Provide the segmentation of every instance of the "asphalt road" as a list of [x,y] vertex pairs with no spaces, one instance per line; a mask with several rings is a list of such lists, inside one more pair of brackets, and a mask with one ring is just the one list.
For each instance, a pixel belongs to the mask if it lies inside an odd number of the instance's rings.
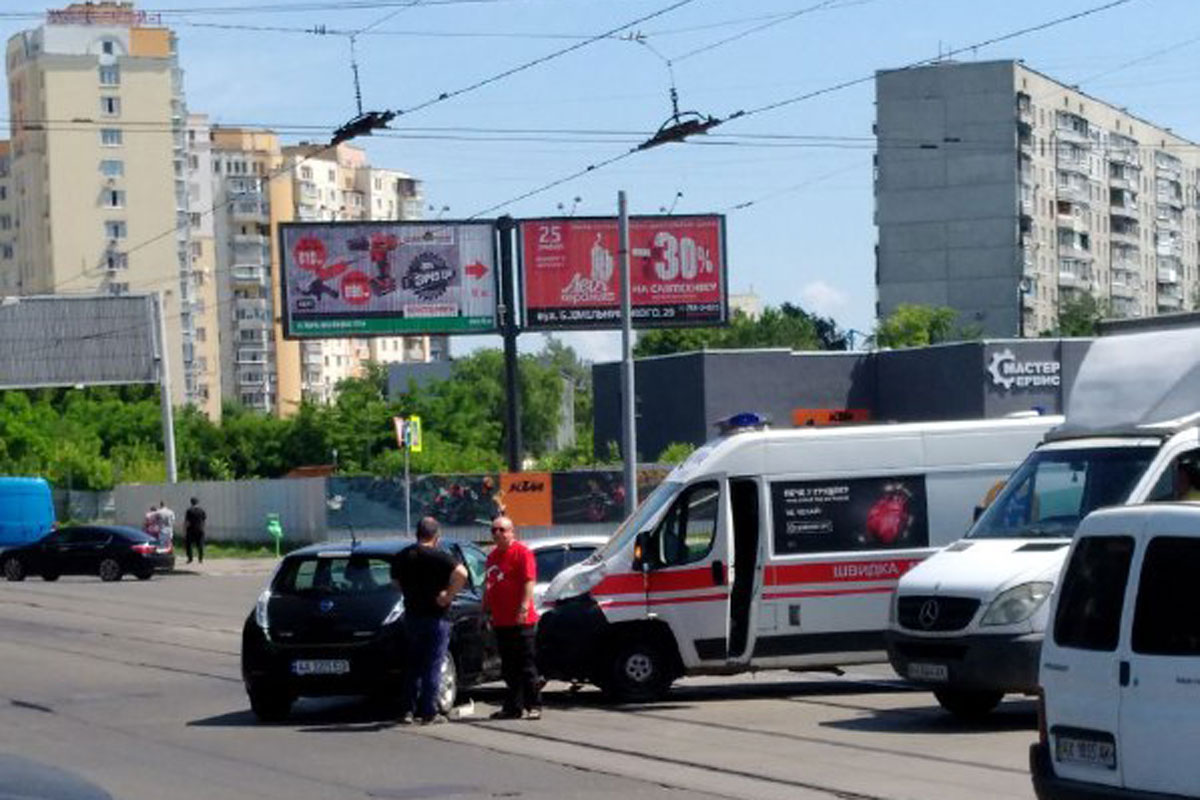
[[1008,701],[987,723],[965,726],[939,711],[930,696],[901,686],[886,667],[856,668],[845,676],[780,673],[683,680],[662,704],[619,708],[605,705],[592,689],[573,694],[562,684],[550,684],[543,721],[486,722],[500,697],[495,686],[476,691],[474,713],[453,724],[426,728],[400,728],[361,700],[302,701],[286,725],[258,726],[249,711],[237,667],[241,624],[265,581],[261,565],[230,561],[205,564],[205,572],[110,584],[87,578],[0,583],[0,798],[5,798],[13,764],[50,766],[128,800],[289,798],[530,798],[695,798],[882,799],[1033,798],[1025,756],[1036,726],[1032,702]]

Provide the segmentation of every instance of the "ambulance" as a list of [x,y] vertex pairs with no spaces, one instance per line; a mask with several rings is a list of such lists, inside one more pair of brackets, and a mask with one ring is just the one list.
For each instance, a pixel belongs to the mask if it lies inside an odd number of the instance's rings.
[[931,689],[941,706],[956,716],[971,718],[988,714],[1007,693],[1034,694],[1038,688],[1039,658],[1050,612],[1050,600],[1079,522],[1094,509],[1138,503],[1200,500],[1200,328],[1106,337],[1091,344],[1068,397],[1066,420],[1028,457],[965,537],[929,558],[901,578],[894,598],[887,641],[889,658],[898,675]]
[[900,577],[934,550],[962,536],[986,495],[1062,417],[1035,415],[994,420],[769,430],[758,415],[741,414],[724,421],[721,434],[682,462],[593,556],[561,573],[548,587],[539,628],[539,661],[546,677],[596,684],[618,698],[644,701],[661,695],[680,676],[782,668],[809,669],[882,661],[890,598]]

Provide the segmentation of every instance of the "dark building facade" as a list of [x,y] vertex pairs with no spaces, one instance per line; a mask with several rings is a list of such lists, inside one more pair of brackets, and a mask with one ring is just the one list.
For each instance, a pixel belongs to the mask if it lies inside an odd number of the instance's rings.
[[[635,366],[638,459],[652,462],[670,443],[685,442],[699,445],[713,436],[715,421],[746,410],[765,413],[777,429],[841,419],[852,421],[895,422],[988,418],[1034,409],[1059,414],[1091,340],[1086,339],[980,340],[892,351],[864,352],[795,352],[787,350],[706,351],[640,359]],[[595,454],[606,455],[612,442],[621,443],[620,363],[594,365]]]

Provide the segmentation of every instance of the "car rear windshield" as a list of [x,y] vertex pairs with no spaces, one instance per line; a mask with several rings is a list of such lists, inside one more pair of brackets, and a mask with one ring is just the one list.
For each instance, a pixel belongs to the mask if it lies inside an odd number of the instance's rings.
[[1157,452],[1155,446],[1114,446],[1072,449],[1036,450],[1014,473],[1001,493],[983,514],[968,534],[968,538],[1070,538],[1083,517],[1095,509],[1124,503]]
[[368,594],[393,590],[390,562],[386,558],[357,555],[337,555],[331,556],[314,555],[301,557],[293,557],[286,559],[275,581],[273,589],[277,594],[302,594],[306,593],[339,594]]

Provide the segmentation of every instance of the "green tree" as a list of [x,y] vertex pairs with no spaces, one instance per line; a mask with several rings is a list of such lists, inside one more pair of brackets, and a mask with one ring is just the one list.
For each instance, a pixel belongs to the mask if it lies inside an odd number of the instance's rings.
[[682,462],[688,458],[696,449],[695,445],[689,442],[672,442],[665,447],[656,460],[656,463],[663,464],[677,464]]
[[1109,315],[1108,303],[1098,299],[1089,292],[1083,291],[1070,296],[1061,293],[1058,305],[1058,324],[1055,332],[1057,336],[1076,337],[1089,337],[1098,335],[1098,323]]
[[848,345],[846,334],[830,319],[811,314],[790,303],[784,303],[779,308],[768,307],[755,319],[738,310],[734,312],[728,326],[722,327],[660,329],[641,333],[634,349],[635,356],[642,357],[712,349],[739,349],[781,347],[796,350],[846,350]]
[[924,346],[952,340],[957,312],[950,308],[908,304],[901,304],[892,314],[878,323],[874,336],[875,347],[892,348]]

